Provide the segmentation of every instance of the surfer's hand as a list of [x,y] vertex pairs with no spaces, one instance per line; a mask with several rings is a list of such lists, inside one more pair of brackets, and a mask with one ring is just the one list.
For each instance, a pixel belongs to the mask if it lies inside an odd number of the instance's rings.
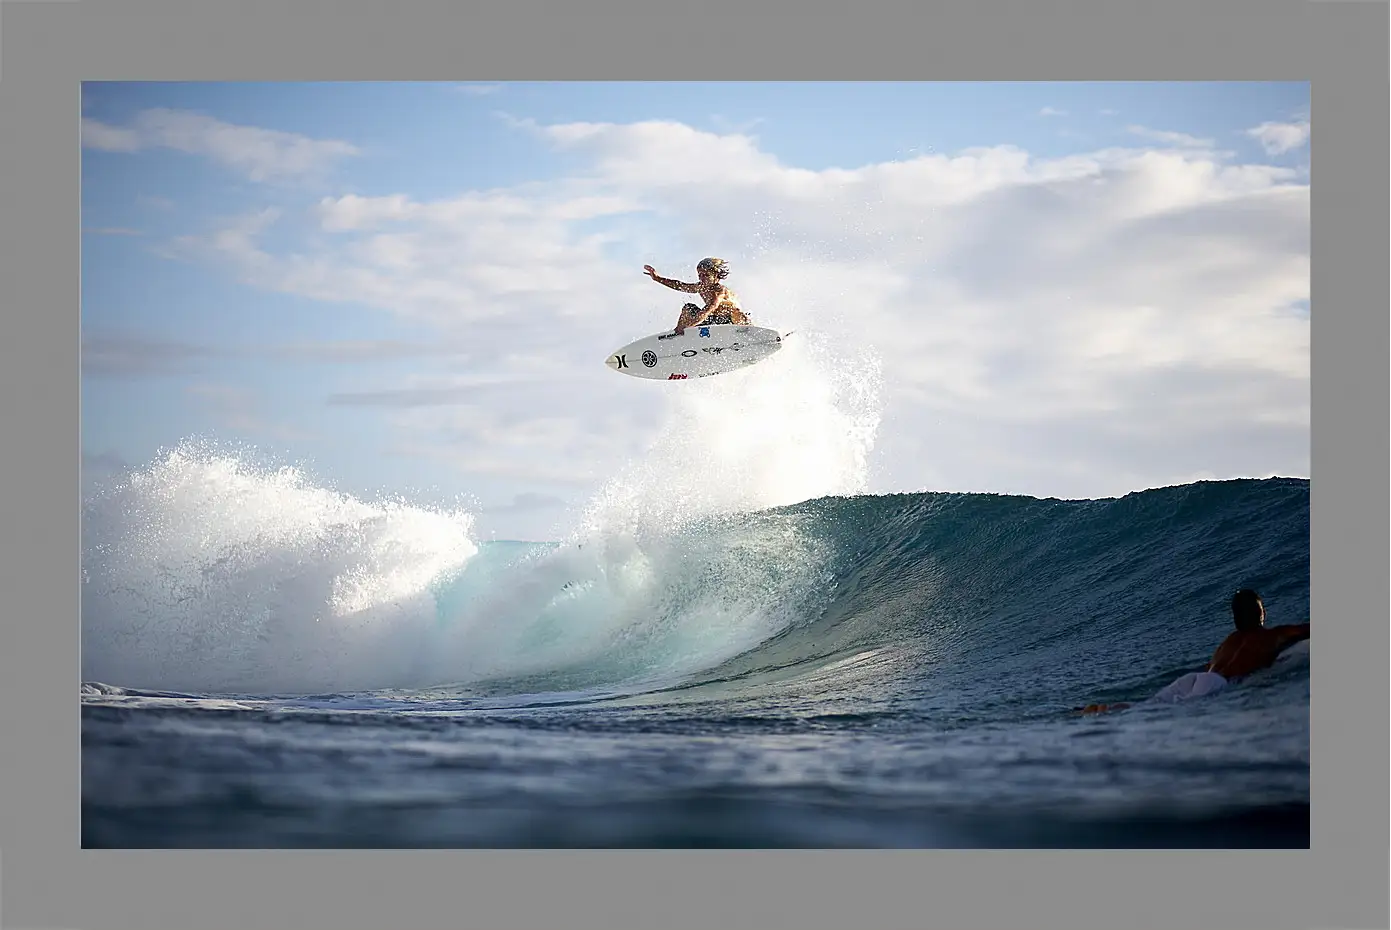
[[645,274],[646,274],[654,280],[657,278],[657,274],[652,266],[646,264],[643,268]]

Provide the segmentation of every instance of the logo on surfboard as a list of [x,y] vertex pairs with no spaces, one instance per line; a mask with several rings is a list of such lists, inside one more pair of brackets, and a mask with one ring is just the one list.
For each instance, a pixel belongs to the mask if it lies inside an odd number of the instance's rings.
[[654,351],[648,350],[642,354],[641,359],[644,366],[649,367],[654,367],[657,363],[657,357]]
[[687,379],[687,374],[672,374],[668,376],[668,380],[682,380]]

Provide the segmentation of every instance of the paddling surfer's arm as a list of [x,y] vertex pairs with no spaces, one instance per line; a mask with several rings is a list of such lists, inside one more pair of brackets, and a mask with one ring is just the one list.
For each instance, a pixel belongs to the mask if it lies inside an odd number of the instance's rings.
[[644,272],[656,282],[674,290],[691,293],[697,293],[699,285],[697,284],[682,282],[678,280],[665,278],[658,275],[655,271],[652,266],[648,265],[644,267]]
[[1303,624],[1279,626],[1270,628],[1277,636],[1277,649],[1281,651],[1301,641],[1310,639],[1310,626],[1307,622]]

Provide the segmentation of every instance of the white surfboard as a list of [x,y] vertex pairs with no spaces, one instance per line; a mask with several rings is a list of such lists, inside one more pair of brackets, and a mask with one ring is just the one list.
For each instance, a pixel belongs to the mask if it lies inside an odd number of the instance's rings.
[[651,380],[686,380],[722,374],[755,364],[781,349],[783,336],[776,331],[751,325],[715,324],[689,327],[680,336],[671,330],[640,339],[614,351],[606,360],[608,367],[623,374]]

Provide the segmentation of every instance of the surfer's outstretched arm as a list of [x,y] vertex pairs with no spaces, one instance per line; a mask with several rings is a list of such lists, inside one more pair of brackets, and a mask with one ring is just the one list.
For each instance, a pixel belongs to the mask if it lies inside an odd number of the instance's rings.
[[644,267],[644,272],[655,281],[674,290],[691,293],[697,293],[699,285],[694,283],[686,283],[678,280],[665,278],[658,275],[650,265]]

